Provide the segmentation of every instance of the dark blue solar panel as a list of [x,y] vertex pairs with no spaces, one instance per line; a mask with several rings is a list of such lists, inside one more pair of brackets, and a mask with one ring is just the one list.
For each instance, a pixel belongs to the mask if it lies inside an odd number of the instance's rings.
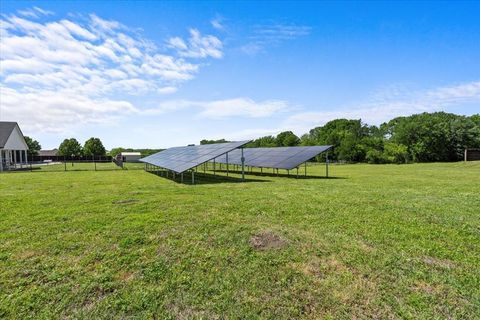
[[140,159],[141,162],[147,163],[180,173],[195,167],[207,161],[211,160],[240,147],[251,141],[247,140],[248,141],[243,141],[195,146],[175,147],[167,149],[152,155]]
[[[332,148],[332,146],[302,146],[298,147],[285,147],[263,148],[244,148],[244,164],[248,166],[276,168],[281,169],[292,169],[320,154]],[[241,164],[241,150],[238,149],[228,152],[228,163],[233,164]],[[221,156],[216,158],[215,161],[221,163],[227,163],[226,155]]]

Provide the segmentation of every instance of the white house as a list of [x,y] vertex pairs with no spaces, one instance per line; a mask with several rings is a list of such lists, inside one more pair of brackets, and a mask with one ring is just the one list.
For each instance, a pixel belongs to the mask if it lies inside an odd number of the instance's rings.
[[138,161],[141,157],[141,153],[139,152],[122,152],[121,151],[120,156],[123,162],[138,162]]
[[28,163],[27,155],[28,147],[22,132],[17,122],[8,122],[0,121],[0,171],[15,169],[16,168],[20,168]]

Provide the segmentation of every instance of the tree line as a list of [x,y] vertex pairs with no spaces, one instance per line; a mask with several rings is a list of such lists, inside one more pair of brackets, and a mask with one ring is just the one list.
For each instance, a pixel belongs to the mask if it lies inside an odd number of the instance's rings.
[[[77,139],[73,138],[64,139],[58,148],[58,155],[61,156],[75,157],[90,156],[107,156],[105,155],[115,156],[122,152],[140,152],[144,157],[160,151],[164,149],[136,149],[119,147],[113,148],[109,151],[106,150],[102,142],[99,138],[93,137],[87,140],[86,140],[83,147]],[[38,155],[38,153],[41,149],[40,143],[30,137],[25,136],[25,140],[28,146],[30,155]]]
[[[300,137],[289,131],[282,132],[276,136],[264,136],[250,142],[246,147],[309,146],[316,145],[333,145],[334,149],[330,152],[329,157],[334,160],[341,160],[349,162],[386,163],[424,162],[441,161],[454,161],[463,160],[464,148],[480,148],[480,115],[464,116],[441,112],[417,114],[405,117],[397,117],[379,126],[369,125],[360,120],[338,119],[328,122],[324,125],[316,127]],[[225,139],[219,140],[202,140],[201,144],[225,142]]]
[[[365,124],[360,120],[338,119],[327,122],[325,125],[316,127],[300,137],[289,131],[282,132],[275,136],[270,135],[258,138],[248,143],[245,147],[270,147],[295,146],[333,145],[334,149],[330,152],[329,157],[334,160],[341,160],[349,162],[386,163],[424,162],[443,161],[454,161],[463,160],[464,148],[480,148],[480,114],[465,116],[442,112],[416,114],[405,117],[397,117],[378,126]],[[86,141],[83,146],[74,138],[66,139],[61,143],[58,149],[59,155],[70,156],[103,156],[107,153],[100,139],[92,137]],[[136,151],[145,156],[161,151],[163,149],[135,149],[118,147],[110,150],[109,155],[114,156],[125,151]],[[29,137],[25,137],[31,154],[36,154],[41,148],[40,144]],[[199,144],[207,144],[229,142],[224,139],[214,140],[203,139]]]

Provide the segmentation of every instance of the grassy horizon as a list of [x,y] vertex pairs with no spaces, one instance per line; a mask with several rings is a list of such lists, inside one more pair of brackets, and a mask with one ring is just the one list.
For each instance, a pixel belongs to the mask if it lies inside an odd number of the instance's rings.
[[[247,183],[200,178],[198,185],[181,184],[140,170],[23,172],[0,175],[0,318],[159,318],[174,319],[257,318],[280,319],[303,318],[406,318],[425,319],[440,318],[475,319],[480,313],[480,162],[400,165],[330,165],[331,179],[299,179],[283,176],[247,174]],[[324,175],[324,165],[308,166],[308,173],[318,177]]]

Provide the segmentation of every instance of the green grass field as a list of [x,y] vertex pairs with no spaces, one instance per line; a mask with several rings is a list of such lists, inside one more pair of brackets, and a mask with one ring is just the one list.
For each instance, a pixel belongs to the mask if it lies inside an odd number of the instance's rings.
[[[182,184],[139,170],[30,172],[0,174],[0,318],[147,318],[168,319],[265,318],[269,319],[316,318],[336,319],[343,318],[479,319],[480,312],[480,162],[469,163],[393,165],[345,165],[331,166],[332,179],[299,179],[281,176],[248,176],[252,181],[199,180],[199,185]],[[323,175],[323,165],[308,168],[311,174]]]

